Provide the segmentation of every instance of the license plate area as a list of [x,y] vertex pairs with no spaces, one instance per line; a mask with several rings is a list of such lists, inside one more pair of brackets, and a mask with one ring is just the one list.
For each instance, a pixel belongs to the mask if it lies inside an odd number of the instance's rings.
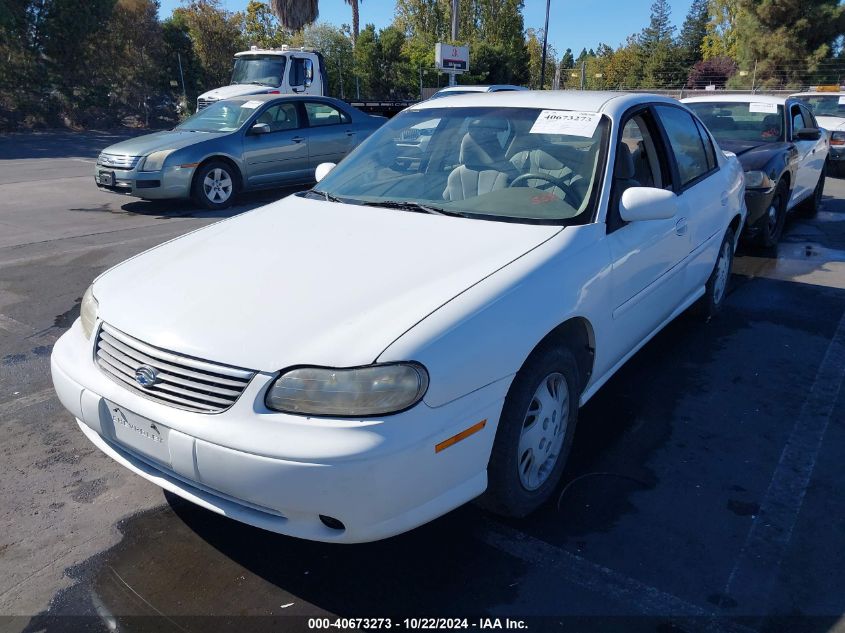
[[168,466],[172,465],[169,450],[169,428],[159,423],[149,420],[107,400],[102,399],[100,409],[100,423],[104,433],[117,443],[135,452]]
[[99,173],[99,183],[104,186],[115,186],[115,176],[114,172],[110,171],[102,171],[102,169]]

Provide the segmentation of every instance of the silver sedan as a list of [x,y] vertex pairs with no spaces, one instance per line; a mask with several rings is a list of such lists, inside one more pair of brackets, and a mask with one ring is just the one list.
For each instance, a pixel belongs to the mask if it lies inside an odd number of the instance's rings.
[[315,181],[315,168],[321,163],[337,163],[359,143],[385,122],[384,118],[366,114],[341,101],[327,97],[279,95],[250,95],[217,102],[194,115],[173,129],[137,137],[108,147],[99,156],[95,170],[95,182],[101,190],[148,199],[193,198],[197,203],[213,210],[229,206],[237,193],[242,191],[310,183]]

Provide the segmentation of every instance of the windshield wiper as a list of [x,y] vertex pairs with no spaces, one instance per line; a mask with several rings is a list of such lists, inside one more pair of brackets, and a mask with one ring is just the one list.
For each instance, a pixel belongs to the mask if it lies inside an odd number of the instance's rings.
[[306,191],[305,190],[304,194],[328,201],[333,202],[343,203],[344,201],[337,197],[330,194],[326,192],[314,189],[310,189]]
[[414,212],[457,217],[469,217],[463,213],[425,204],[409,201],[385,200],[383,201],[369,201],[357,203],[363,206],[367,206],[394,209]]

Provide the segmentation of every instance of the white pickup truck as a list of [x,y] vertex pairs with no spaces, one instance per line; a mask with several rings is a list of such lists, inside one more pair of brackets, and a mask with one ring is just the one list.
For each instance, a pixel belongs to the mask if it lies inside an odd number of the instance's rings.
[[[284,45],[277,49],[263,49],[253,46],[249,50],[236,53],[234,57],[234,66],[230,85],[214,89],[199,95],[197,102],[197,111],[214,102],[238,96],[254,94],[298,94],[328,96],[328,83],[324,58],[320,52],[304,48],[294,48]],[[417,101],[373,98],[348,100],[352,106],[371,114],[392,116]]]

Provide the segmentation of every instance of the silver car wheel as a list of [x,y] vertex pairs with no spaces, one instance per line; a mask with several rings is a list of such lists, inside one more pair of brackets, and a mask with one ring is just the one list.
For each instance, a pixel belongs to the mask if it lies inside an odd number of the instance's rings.
[[215,168],[208,173],[203,182],[203,191],[208,200],[215,204],[224,203],[231,197],[233,189],[233,182],[231,176],[223,169],[219,168]]
[[713,303],[719,304],[724,296],[730,271],[731,250],[732,246],[730,242],[726,240],[723,244],[717,264],[716,275],[713,287]]
[[559,458],[569,419],[569,391],[566,379],[563,374],[555,372],[545,377],[536,389],[524,418],[518,446],[517,466],[521,485],[530,492],[539,488],[549,479]]

